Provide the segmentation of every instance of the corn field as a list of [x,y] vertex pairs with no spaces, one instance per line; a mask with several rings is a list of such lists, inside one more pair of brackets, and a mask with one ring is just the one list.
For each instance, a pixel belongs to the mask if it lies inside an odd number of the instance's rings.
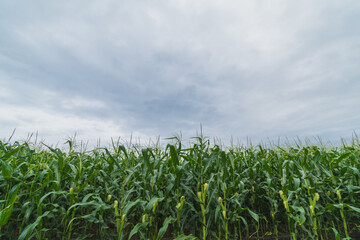
[[0,141],[0,239],[175,239],[179,240],[196,239],[360,239],[360,145],[358,141],[334,147],[305,144],[266,147],[261,145],[253,146],[223,147],[212,143],[206,137],[196,137],[190,146],[184,147],[179,140],[164,147],[144,147],[115,144],[110,147],[79,151],[69,139],[67,149],[54,148],[44,145],[35,149],[30,143],[8,142]]

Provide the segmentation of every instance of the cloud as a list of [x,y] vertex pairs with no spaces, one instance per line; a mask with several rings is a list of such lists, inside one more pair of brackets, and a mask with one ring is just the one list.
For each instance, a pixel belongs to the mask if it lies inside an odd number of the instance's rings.
[[[357,93],[360,88],[358,66],[360,33],[356,25],[359,20],[360,3],[353,1],[340,2],[334,1],[271,1],[228,2],[216,1],[121,2],[109,0],[100,2],[94,1],[79,1],[67,4],[42,1],[42,9],[29,2],[0,4],[5,13],[0,18],[0,82],[3,86],[0,90],[0,112],[10,117],[0,119],[0,123],[5,127],[0,134],[5,136],[15,126],[31,133],[42,128],[47,137],[56,132],[72,134],[77,128],[88,138],[118,134],[129,136],[133,132],[149,137],[160,135],[166,138],[181,130],[186,137],[191,137],[202,122],[207,135],[228,138],[232,135],[244,139],[247,135],[256,140],[284,136],[310,136],[319,135],[332,139],[351,135],[352,131],[360,128],[359,123],[360,113],[355,110],[360,99]],[[52,127],[54,115],[72,126],[59,125]],[[40,125],[26,123],[25,118],[31,123],[38,121]]]

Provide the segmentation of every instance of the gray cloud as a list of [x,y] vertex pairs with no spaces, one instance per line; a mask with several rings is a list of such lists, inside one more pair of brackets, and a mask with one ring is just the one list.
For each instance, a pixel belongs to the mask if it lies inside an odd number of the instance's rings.
[[351,135],[353,130],[359,130],[360,113],[357,106],[360,101],[359,92],[360,31],[356,24],[359,20],[360,3],[353,1],[340,2],[334,1],[274,1],[267,3],[260,1],[243,2],[233,1],[225,2],[213,1],[121,2],[109,0],[100,2],[94,1],[80,1],[69,3],[57,3],[42,1],[36,4],[25,1],[3,2],[0,6],[4,13],[0,17],[0,112],[1,136],[8,136],[16,126],[19,135],[38,130],[47,140],[52,141],[77,132],[85,139],[107,138],[119,136],[129,137],[131,133],[144,138],[157,136],[168,137],[181,130],[186,137],[191,137],[202,122],[206,134],[228,139],[231,135],[243,139],[248,136],[255,140],[285,136],[312,136],[319,135],[334,140]]

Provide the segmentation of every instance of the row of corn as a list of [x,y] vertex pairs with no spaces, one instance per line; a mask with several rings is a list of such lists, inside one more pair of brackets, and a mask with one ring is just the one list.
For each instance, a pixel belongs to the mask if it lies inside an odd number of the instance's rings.
[[0,239],[197,239],[356,239],[360,230],[360,146],[358,141],[336,147],[310,145],[294,145],[265,147],[261,145],[255,146],[222,147],[211,143],[207,138],[197,137],[190,146],[185,148],[177,141],[164,147],[155,146],[146,148],[134,145],[126,147],[117,143],[108,148],[98,148],[91,150],[78,150],[74,142],[69,140],[63,149],[55,148],[46,145],[34,147],[31,143],[0,142]]

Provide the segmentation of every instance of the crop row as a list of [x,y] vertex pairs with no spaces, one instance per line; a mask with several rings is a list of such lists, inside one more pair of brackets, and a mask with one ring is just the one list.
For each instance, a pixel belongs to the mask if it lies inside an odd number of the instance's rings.
[[68,149],[64,150],[47,146],[35,149],[28,143],[15,143],[0,142],[0,239],[179,239],[281,239],[339,239],[343,237],[356,237],[360,229],[360,145],[350,144],[339,147],[327,147],[311,145],[266,148],[262,146],[226,148],[211,144],[209,139],[198,137],[190,147],[183,148],[180,141],[163,148],[157,147],[148,148],[128,147],[114,144],[112,148],[100,148],[87,151],[78,151],[69,140]]

